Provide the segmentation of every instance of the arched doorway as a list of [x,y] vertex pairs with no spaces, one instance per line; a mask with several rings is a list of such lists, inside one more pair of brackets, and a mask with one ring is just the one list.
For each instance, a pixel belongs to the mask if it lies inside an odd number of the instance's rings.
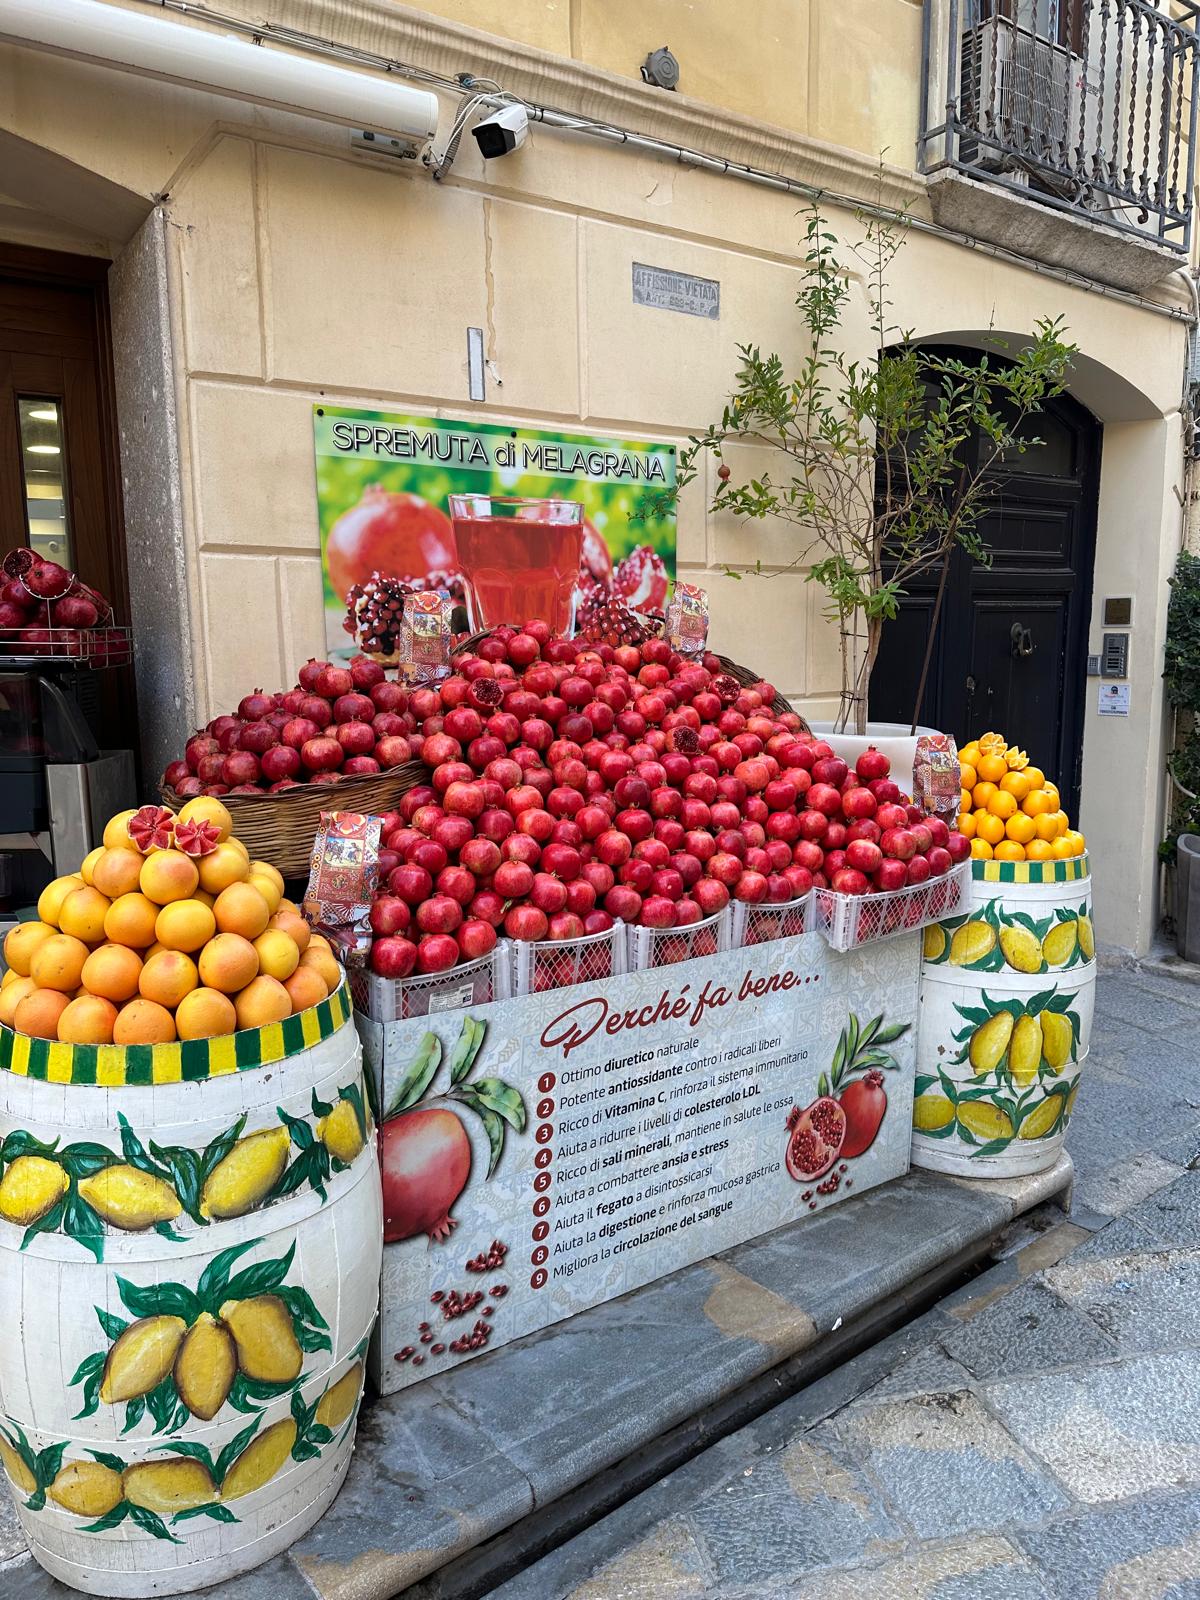
[[[1091,605],[1102,428],[1081,404],[1065,395],[1048,404],[1029,430],[1040,441],[1007,463],[980,526],[992,560],[984,567],[957,550],[951,560],[919,721],[967,739],[993,728],[1030,752],[1058,784],[1070,816],[1079,815],[1087,645]],[[910,722],[935,606],[939,575],[935,569],[914,581],[895,620],[886,623],[869,693],[872,720]],[[938,346],[938,354],[975,360],[979,352]],[[977,452],[981,441],[972,440],[967,450]]]

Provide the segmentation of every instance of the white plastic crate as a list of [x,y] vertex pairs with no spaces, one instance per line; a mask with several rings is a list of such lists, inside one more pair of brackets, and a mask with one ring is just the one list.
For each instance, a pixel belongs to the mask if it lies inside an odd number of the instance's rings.
[[383,978],[367,969],[357,969],[349,976],[355,1008],[376,1022],[389,1023],[437,1012],[481,1005],[509,997],[511,993],[511,959],[506,941],[501,940],[488,955],[437,974],[414,975],[404,979]]
[[575,940],[509,941],[512,976],[512,995],[526,995],[586,982],[600,982],[624,973],[627,969],[627,945],[625,925],[619,921],[609,930]]
[[842,895],[829,889],[815,889],[815,925],[833,949],[844,952],[865,944],[919,929],[953,914],[967,896],[971,879],[971,864],[969,860],[952,868],[948,874],[899,890],[859,896]]
[[732,948],[739,948],[765,942],[801,935],[811,931],[815,924],[815,916],[812,891],[788,902],[748,904],[736,900],[731,904],[732,920]]
[[629,970],[637,971],[664,966],[702,956],[714,955],[732,948],[732,921],[729,906],[720,912],[691,926],[666,929],[657,929],[630,925],[627,930]]

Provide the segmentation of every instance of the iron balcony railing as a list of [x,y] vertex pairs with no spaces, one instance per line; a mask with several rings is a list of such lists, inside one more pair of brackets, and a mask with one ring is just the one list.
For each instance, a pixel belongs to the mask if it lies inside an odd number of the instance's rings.
[[1197,107],[1195,88],[1198,0],[926,0],[921,166],[927,173],[949,166],[988,183],[1002,185],[1045,204],[1150,239],[1186,254],[1190,242]]

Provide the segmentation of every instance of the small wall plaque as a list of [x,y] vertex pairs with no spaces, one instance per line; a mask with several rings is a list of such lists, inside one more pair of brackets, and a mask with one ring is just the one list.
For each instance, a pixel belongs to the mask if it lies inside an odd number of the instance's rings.
[[632,266],[633,303],[715,320],[720,317],[720,282],[676,271],[634,262]]

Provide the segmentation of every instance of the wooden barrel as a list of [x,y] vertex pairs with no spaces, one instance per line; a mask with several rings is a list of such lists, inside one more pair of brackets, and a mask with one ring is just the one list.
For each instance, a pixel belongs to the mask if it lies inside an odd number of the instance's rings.
[[914,1108],[913,1165],[972,1177],[1012,1177],[1052,1167],[1062,1147],[1090,1042],[1096,973],[1092,897],[1087,856],[1047,862],[973,861],[970,908],[925,930]]
[[339,1489],[351,1455],[368,1338],[376,1315],[382,1246],[380,1185],[359,1047],[344,983],[328,1000],[280,1023],[211,1040],[136,1047],[72,1046],[0,1031],[0,1305],[7,1311],[0,1349],[0,1455],[33,1555],[53,1576],[89,1594],[143,1596],[191,1591],[243,1572],[285,1549],[317,1520]]

